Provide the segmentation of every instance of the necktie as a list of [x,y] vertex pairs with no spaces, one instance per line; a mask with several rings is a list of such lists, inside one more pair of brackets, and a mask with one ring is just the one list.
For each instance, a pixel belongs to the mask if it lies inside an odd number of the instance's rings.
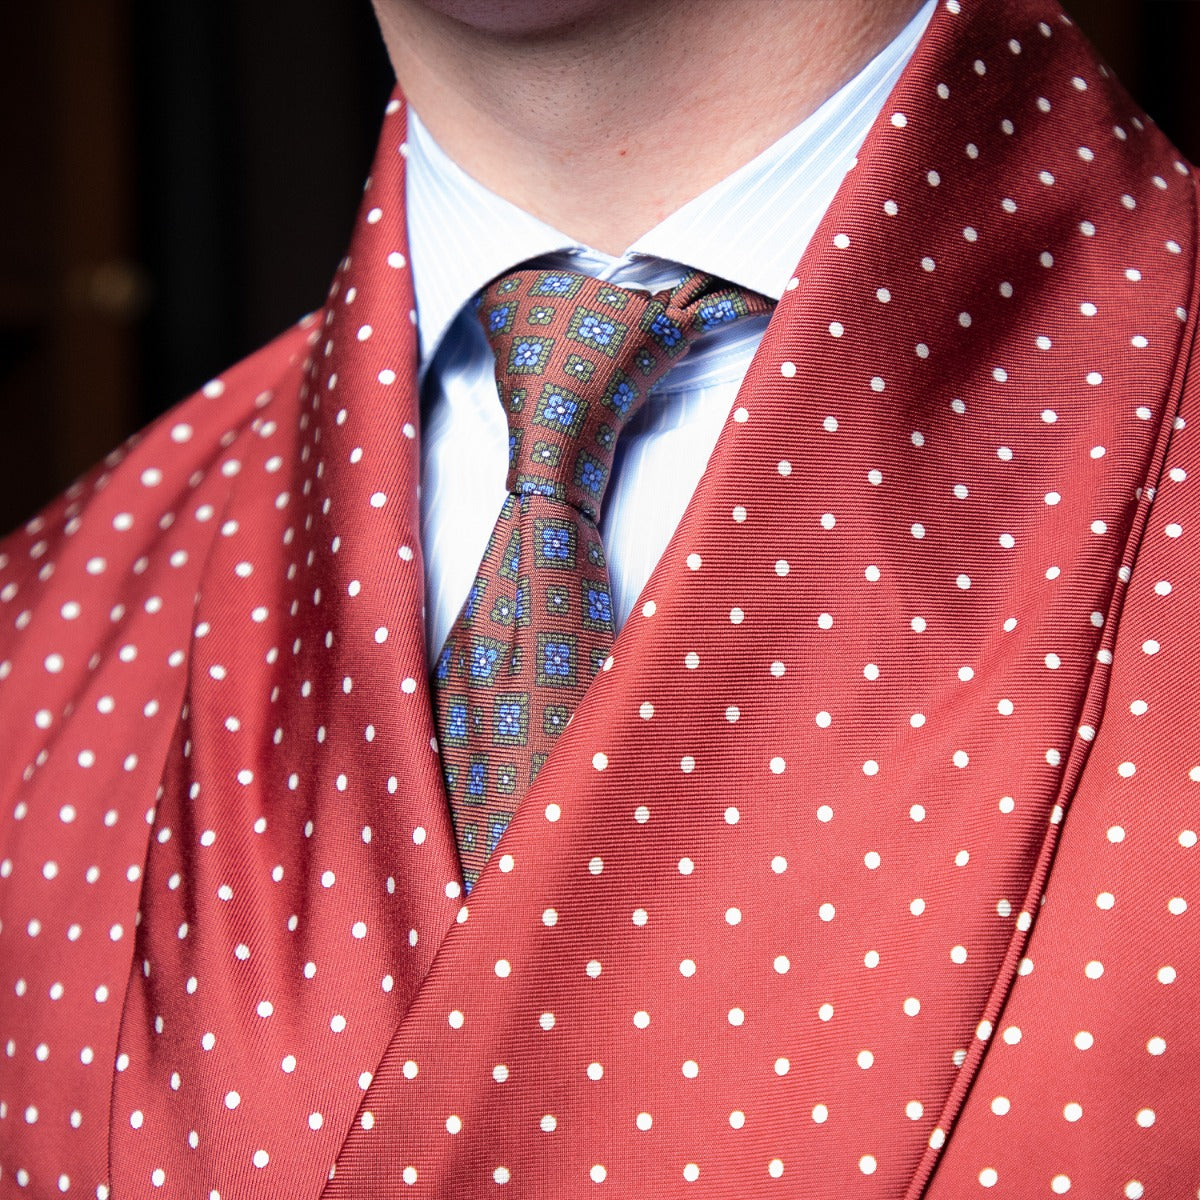
[[562,270],[520,270],[504,276],[483,291],[477,313],[496,355],[496,382],[509,424],[507,496],[472,588],[436,662],[432,684],[441,755],[466,887],[470,889],[614,640],[610,583],[598,523],[619,435],[657,382],[701,334],[748,315],[770,311],[769,301],[696,271],[674,288],[651,296]]

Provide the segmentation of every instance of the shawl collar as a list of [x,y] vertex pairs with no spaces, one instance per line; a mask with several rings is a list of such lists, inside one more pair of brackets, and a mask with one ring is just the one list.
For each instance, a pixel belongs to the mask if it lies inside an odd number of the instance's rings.
[[[1102,714],[1116,618],[1174,413],[1192,258],[1191,183],[1057,10],[1039,0],[944,3],[786,291],[688,512],[615,648],[465,907],[433,740],[421,624],[416,367],[403,207],[403,105],[392,102],[353,243],[324,308],[290,339],[223,383],[243,417],[190,484],[217,512],[190,548],[197,597],[173,734],[164,744],[112,1099],[112,1176],[115,1195],[317,1196],[344,1197],[372,1194],[577,1196],[604,1180],[613,1194],[773,1195],[781,1174],[794,1194],[916,1195],[930,1178],[1011,990],[1090,742],[1075,731]],[[132,456],[134,470],[170,436],[165,423]]]

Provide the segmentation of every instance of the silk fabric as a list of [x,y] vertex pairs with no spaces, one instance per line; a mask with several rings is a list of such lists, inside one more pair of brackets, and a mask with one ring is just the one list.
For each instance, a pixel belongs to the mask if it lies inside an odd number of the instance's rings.
[[359,222],[325,308],[133,440],[3,546],[0,657],[0,1014],[0,1194],[194,1197],[609,1196],[1190,1196],[1200,1184],[1200,1134],[1192,1110],[1198,1047],[1196,630],[1198,621],[1194,334],[1195,201],[1192,173],[1098,63],[1067,18],[1043,0],[947,0],[939,10],[785,292],[686,515],[613,649],[465,904],[433,736],[423,634],[415,339],[403,209],[403,103],[391,104]]

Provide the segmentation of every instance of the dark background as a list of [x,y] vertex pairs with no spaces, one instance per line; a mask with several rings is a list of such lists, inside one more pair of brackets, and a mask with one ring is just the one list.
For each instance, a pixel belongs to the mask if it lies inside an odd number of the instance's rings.
[[[321,302],[348,234],[392,78],[367,0],[11,0],[0,15],[0,46],[7,48],[0,78],[0,469],[0,533],[24,519],[129,433]],[[1192,161],[1200,159],[1200,90],[1195,83],[1200,52],[1200,0],[1069,0],[1068,7],[1127,85]]]

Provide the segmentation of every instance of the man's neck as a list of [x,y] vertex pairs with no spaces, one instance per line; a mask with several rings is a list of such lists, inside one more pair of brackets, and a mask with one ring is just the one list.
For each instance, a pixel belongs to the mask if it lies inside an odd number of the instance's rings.
[[[376,0],[377,11],[399,83],[435,138],[466,171],[497,193],[584,243],[616,255],[677,208],[748,161],[817,108],[892,39],[920,5],[920,0],[674,0],[573,0],[558,7],[532,0]],[[505,14],[522,9],[542,14],[540,19],[510,19]]]

